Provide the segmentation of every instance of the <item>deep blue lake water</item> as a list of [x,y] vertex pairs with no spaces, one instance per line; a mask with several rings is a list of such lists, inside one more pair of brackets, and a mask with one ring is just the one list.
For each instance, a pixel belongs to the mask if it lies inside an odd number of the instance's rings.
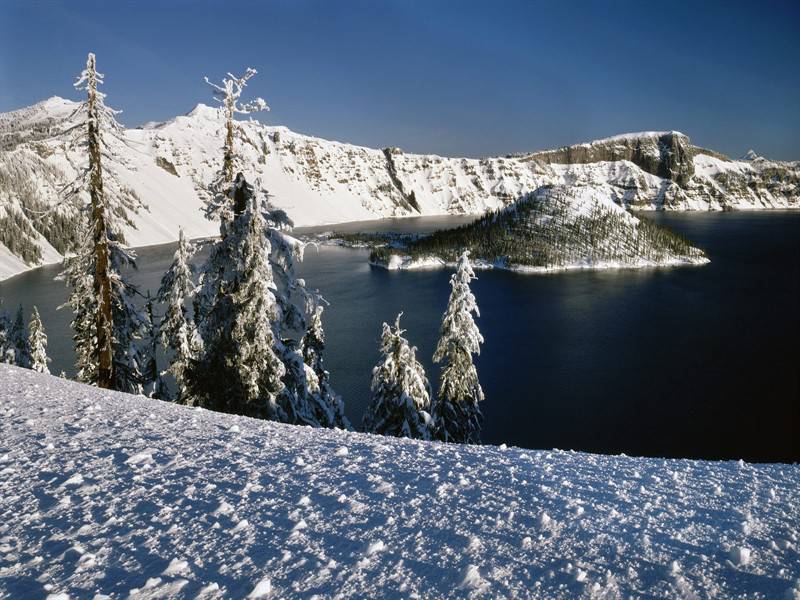
[[[649,213],[656,220],[682,233],[709,253],[711,264],[701,267],[530,275],[480,270],[473,288],[482,312],[478,322],[486,340],[476,366],[487,398],[482,406],[485,418],[483,441],[536,448],[552,448],[671,457],[746,459],[750,461],[800,461],[800,315],[800,212],[762,212],[754,213]],[[308,249],[300,272],[311,288],[318,288],[332,304],[323,314],[327,338],[326,365],[354,423],[358,425],[369,396],[371,370],[378,358],[377,345],[382,321],[392,321],[399,311],[404,311],[403,324],[435,386],[438,373],[430,361],[449,292],[449,271],[388,272],[368,266],[366,250],[324,247]],[[53,372],[70,371],[73,358],[68,326],[69,313],[55,308],[66,299],[65,286],[52,278],[60,268],[53,265],[0,282],[0,294],[7,308],[38,306],[49,335]],[[174,250],[173,244],[138,250],[140,268],[134,280],[145,289],[155,290]],[[403,220],[404,230],[427,229],[445,224],[448,219]],[[374,223],[369,228],[397,229],[396,224]]]

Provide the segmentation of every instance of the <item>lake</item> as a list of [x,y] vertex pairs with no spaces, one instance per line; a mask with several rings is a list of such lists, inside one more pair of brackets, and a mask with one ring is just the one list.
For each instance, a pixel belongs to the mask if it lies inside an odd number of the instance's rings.
[[[476,363],[485,394],[483,441],[535,448],[557,448],[635,455],[790,462],[800,460],[800,352],[798,348],[800,285],[800,212],[648,213],[651,218],[683,234],[707,251],[712,262],[707,266],[660,269],[568,272],[544,275],[526,275],[500,271],[479,271],[473,289],[482,312],[478,323],[486,341]],[[369,400],[370,371],[379,357],[377,346],[382,324],[404,310],[402,324],[435,386],[439,371],[430,362],[449,292],[449,270],[390,272],[368,266],[368,250],[333,247],[309,247],[299,272],[310,288],[318,288],[331,304],[322,317],[327,336],[326,365],[355,425]],[[70,371],[73,360],[67,310],[55,310],[67,297],[64,283],[52,280],[61,267],[49,266],[0,282],[0,296],[11,311],[22,301],[28,314],[33,303],[38,306],[48,333],[52,372]],[[174,244],[139,249],[138,285],[154,291],[174,252]],[[424,231],[465,221],[438,217],[344,226],[335,229]]]

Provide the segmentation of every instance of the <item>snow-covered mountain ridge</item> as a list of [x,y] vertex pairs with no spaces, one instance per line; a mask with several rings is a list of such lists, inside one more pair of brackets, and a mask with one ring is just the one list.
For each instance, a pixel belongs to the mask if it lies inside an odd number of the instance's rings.
[[800,517],[800,468],[796,465],[651,459],[486,446],[464,446],[286,425],[212,412],[100,389],[0,364],[0,597],[5,598],[249,598],[582,598],[796,598],[800,595],[798,541]]
[[[288,212],[297,225],[314,225],[409,215],[477,214],[503,207],[545,186],[564,186],[582,197],[588,188],[605,202],[640,208],[664,208],[674,210],[708,210],[794,207],[800,202],[800,164],[759,160],[733,160],[692,145],[685,135],[675,132],[650,132],[627,134],[571,147],[522,155],[477,159],[408,154],[397,148],[373,149],[308,136],[252,120],[239,122],[237,146],[250,177],[260,177],[273,196],[274,203]],[[60,188],[73,179],[84,160],[59,137],[77,103],[57,97],[0,116],[0,279],[42,263],[58,261],[74,233],[74,219],[64,207],[45,217],[39,216],[58,201]],[[133,217],[138,228],[126,232],[127,241],[134,247],[176,240],[178,224],[193,238],[216,234],[216,225],[202,218],[200,208],[208,184],[221,165],[223,120],[218,110],[201,104],[185,116],[124,131],[124,142],[111,141],[118,158],[105,164],[148,208]]]

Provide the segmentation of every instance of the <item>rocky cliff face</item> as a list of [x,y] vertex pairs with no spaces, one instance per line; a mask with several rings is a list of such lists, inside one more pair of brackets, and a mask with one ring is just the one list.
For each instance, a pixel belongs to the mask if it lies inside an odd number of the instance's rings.
[[[674,210],[722,210],[784,208],[800,206],[800,163],[771,161],[759,156],[751,150],[740,160],[735,160],[712,150],[693,145],[687,135],[673,131],[626,134],[588,143],[516,156],[519,160],[536,162],[553,166],[572,177],[574,183],[603,180],[611,186],[610,196],[614,201],[631,208],[660,208]],[[652,175],[659,179],[653,180],[643,174]],[[634,165],[639,169],[625,168]]]
[[682,187],[686,186],[694,174],[693,158],[695,151],[687,136],[679,132],[649,132],[638,134],[627,134],[583,144],[528,154],[523,159],[541,161],[547,164],[584,164],[604,162],[629,161],[648,173],[673,181]]
[[[623,135],[565,148],[522,155],[477,159],[410,154],[396,148],[374,149],[325,140],[248,120],[238,123],[237,146],[242,168],[250,179],[260,178],[276,206],[285,210],[299,226],[414,215],[477,214],[507,206],[540,189],[553,186],[575,189],[575,198],[586,192],[622,207],[679,210],[707,210],[800,207],[800,163],[774,162],[756,156],[751,160],[734,160],[692,145],[688,137],[678,132],[654,132]],[[55,97],[34,106],[0,116],[0,279],[42,263],[57,261],[75,240],[75,214],[59,202],[59,190],[76,176],[86,159],[56,135],[73,123],[76,103]],[[223,119],[217,110],[200,104],[192,112],[165,122],[123,131],[123,141],[110,140],[114,154],[105,163],[131,195],[148,207],[136,214],[126,238],[133,247],[176,240],[179,224],[191,238],[216,234],[216,225],[201,218],[201,205],[208,186],[222,162]]]

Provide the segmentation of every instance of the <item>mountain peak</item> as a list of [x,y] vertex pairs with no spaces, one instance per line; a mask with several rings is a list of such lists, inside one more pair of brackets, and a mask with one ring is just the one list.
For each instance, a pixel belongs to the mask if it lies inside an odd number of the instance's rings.
[[756,153],[753,149],[749,149],[741,158],[742,160],[751,161],[759,160],[763,160],[763,157],[762,157]]
[[220,110],[216,107],[209,106],[203,103],[199,103],[184,116],[191,117],[198,117],[217,120],[220,117]]
[[66,110],[73,110],[80,102],[57,96],[52,96],[44,100],[34,104],[28,109],[34,109],[50,113],[60,113]]

